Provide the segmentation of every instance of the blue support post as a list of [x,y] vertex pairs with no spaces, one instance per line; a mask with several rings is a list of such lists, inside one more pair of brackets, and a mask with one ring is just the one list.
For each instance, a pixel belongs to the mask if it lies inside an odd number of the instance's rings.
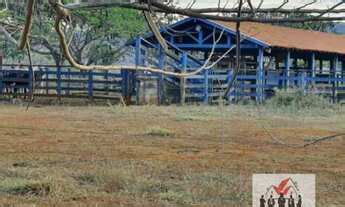
[[203,100],[205,104],[208,104],[209,100],[209,71],[207,68],[204,72],[204,100]]
[[320,66],[319,71],[320,69],[320,74],[324,73],[323,72],[323,61],[324,60],[320,59]]
[[227,36],[227,43],[228,47],[231,47],[232,45],[231,39],[231,35],[229,33]]
[[343,60],[342,60],[341,75],[342,80],[341,83],[344,84],[345,82],[345,61]]
[[68,78],[67,87],[66,94],[69,95],[70,95],[70,89],[71,83],[70,85],[71,75],[71,70],[69,67],[67,70],[67,80]]
[[121,72],[121,89],[123,98],[126,98],[128,95],[128,83],[129,81],[128,70],[126,70],[122,69]]
[[256,102],[258,103],[262,103],[264,99],[264,52],[263,48],[259,48],[257,60],[257,65],[258,63],[257,69],[256,86]]
[[289,51],[288,50],[285,58],[285,66],[284,77],[285,81],[284,82],[285,88],[291,87],[290,86],[290,79],[289,81],[290,75],[291,59],[291,52]]
[[136,40],[135,49],[135,64],[138,66],[142,64],[142,59],[141,55],[142,57],[141,44],[142,42],[140,37],[139,36]]
[[203,31],[201,28],[200,31],[198,33],[198,44],[200,44],[201,45],[203,41]]
[[0,94],[1,96],[4,89],[4,86],[2,80],[3,80],[3,76],[4,74],[2,70],[2,56],[0,56]]
[[[165,98],[164,95],[164,78],[163,74],[159,74],[158,77],[158,102],[159,104],[163,104]],[[160,46],[159,51],[159,66],[160,70],[164,70],[166,58],[164,51]]]
[[91,70],[89,71],[88,72],[88,95],[89,99],[92,99],[93,97],[93,71]]
[[[232,80],[233,74],[233,69],[232,69],[228,71],[227,78],[227,84],[230,84],[228,83]],[[230,90],[228,94],[228,99],[230,103],[234,98],[233,92],[230,88]],[[234,88],[235,90],[235,85]]]
[[[311,76],[313,80],[316,76],[316,63],[315,58],[315,54],[314,51],[311,55],[309,62],[310,64]],[[312,81],[313,84],[316,82]]]
[[303,91],[304,94],[306,94],[307,90],[306,91],[307,87],[307,73],[305,72],[301,72],[300,74],[299,72],[299,77],[300,81],[299,86]]
[[107,69],[105,72],[104,78],[106,82],[104,88],[105,86],[105,90],[108,95],[109,91],[109,72]]
[[57,75],[56,73],[57,79],[57,90],[56,88],[58,97],[59,101],[61,98],[61,68],[59,65],[57,68]]
[[338,56],[335,56],[332,61],[331,68],[331,78],[333,78],[332,82],[331,80],[332,90],[332,102],[335,103],[336,103],[337,95],[337,81],[335,80],[337,76],[338,60]]
[[[126,102],[130,102],[132,93],[133,93],[136,87],[137,91],[137,95],[136,100],[137,100],[137,104],[139,104],[139,94],[140,92],[139,87],[140,89],[139,84],[136,80],[136,77],[137,73],[127,71],[127,81],[125,82],[127,90],[125,96]],[[144,64],[144,60],[142,57],[142,41],[140,37],[139,36],[136,40],[135,51],[135,62],[136,66],[140,66]]]
[[4,89],[3,86],[3,73],[4,72],[0,71],[0,95],[2,95]]
[[[181,105],[184,105],[185,104],[186,94],[185,86],[186,82],[186,78],[182,77],[180,79],[180,101]],[[181,63],[182,65],[182,72],[186,72],[187,68],[187,65],[188,57],[186,52],[183,52],[182,57]]]
[[46,95],[50,94],[49,93],[49,68],[45,68],[45,72],[46,76],[45,78],[46,84],[45,83],[46,90]]

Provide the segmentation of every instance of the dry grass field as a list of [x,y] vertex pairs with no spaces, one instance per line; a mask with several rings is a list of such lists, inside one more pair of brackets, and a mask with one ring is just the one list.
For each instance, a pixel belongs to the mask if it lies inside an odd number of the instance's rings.
[[98,107],[79,107],[57,106],[31,107],[27,112],[24,106],[0,105],[0,206],[231,206],[251,206],[251,177],[253,173],[315,173],[317,177],[317,207],[345,207],[345,148],[344,137],[340,137],[313,145],[306,148],[293,148],[280,145],[272,137],[291,144],[303,144],[321,137],[345,132],[345,115],[342,111],[317,116],[305,113],[274,112],[249,106],[213,107],[194,106],[184,107],[156,107],[152,106],[138,107],[122,107],[118,106]]

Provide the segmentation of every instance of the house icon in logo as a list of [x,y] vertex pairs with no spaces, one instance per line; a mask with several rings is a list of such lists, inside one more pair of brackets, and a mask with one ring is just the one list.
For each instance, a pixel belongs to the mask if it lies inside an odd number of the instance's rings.
[[268,197],[272,195],[274,197],[278,197],[281,195],[285,196],[289,196],[291,195],[296,198],[301,194],[301,193],[298,187],[298,183],[291,178],[290,177],[283,180],[277,185],[272,185],[268,187],[266,193],[265,192],[265,197]]
[[253,207],[304,207],[306,206],[311,207],[315,207],[315,175],[309,174],[253,174]]

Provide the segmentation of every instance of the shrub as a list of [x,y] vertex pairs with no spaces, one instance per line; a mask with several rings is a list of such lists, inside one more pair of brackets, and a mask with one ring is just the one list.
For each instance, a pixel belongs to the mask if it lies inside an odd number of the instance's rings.
[[46,196],[50,193],[51,189],[51,187],[49,183],[42,182],[16,178],[17,179],[4,179],[0,184],[0,191],[6,193],[14,195],[29,196]]
[[181,205],[185,205],[193,203],[193,198],[191,194],[185,191],[178,191],[168,190],[170,191],[160,193],[159,195],[160,199],[167,202],[174,203]]
[[318,108],[320,109],[331,108],[333,107],[331,103],[325,98],[322,96],[314,94],[309,93],[305,94],[303,90],[299,89],[291,88],[290,89],[282,90],[279,89],[275,90],[275,94],[271,99],[267,101],[267,105],[271,107],[277,108],[286,107],[297,110],[304,109]]
[[125,189],[127,184],[131,179],[131,175],[127,174],[130,173],[125,170],[117,169],[119,170],[109,169],[99,169],[101,170],[97,170],[73,176],[74,179],[78,181],[80,185],[86,185],[97,186],[102,190],[108,193],[115,193],[121,191]]
[[170,136],[174,135],[172,134],[174,133],[169,130],[164,128],[158,127],[153,127],[149,129],[148,130],[146,134],[152,136],[166,137]]

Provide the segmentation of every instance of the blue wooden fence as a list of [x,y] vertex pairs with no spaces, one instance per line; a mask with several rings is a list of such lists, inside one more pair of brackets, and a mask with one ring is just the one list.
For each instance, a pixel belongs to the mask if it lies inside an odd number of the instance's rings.
[[[263,77],[263,82],[261,85],[257,80],[257,75],[250,75],[246,74],[238,75],[236,83],[231,91],[230,96],[236,99],[245,97],[257,100],[271,95],[275,89],[282,89],[287,87],[284,83],[289,82],[289,87],[298,88],[305,91],[305,93],[313,93],[328,96],[334,101],[338,100],[345,99],[345,77],[339,74],[335,77],[331,77],[328,75],[320,75],[313,77],[309,76],[304,72],[294,73],[292,77],[291,75],[288,77],[281,74],[281,72],[266,72]],[[212,70],[208,72],[208,76],[202,75],[197,75],[188,77],[186,86],[187,94],[187,98],[194,98],[192,99],[206,102],[206,98],[209,102],[211,97],[220,97],[223,95],[224,91],[228,84],[228,81],[232,78],[232,74],[212,74]],[[203,80],[208,84],[204,84],[194,80]],[[218,91],[214,92],[214,88],[218,88]],[[258,90],[259,87],[263,90]],[[218,85],[214,82],[217,81]]]
[[[24,93],[31,92],[32,84],[34,84],[35,95],[54,95],[60,97],[65,96],[76,97],[101,98],[112,98],[116,94],[121,94],[123,85],[123,77],[120,71],[116,71],[112,72],[108,71],[80,71],[70,68],[46,68],[40,67],[34,71],[35,80],[32,83],[32,72],[26,70],[4,69],[0,70],[0,94],[10,91],[17,93]],[[107,96],[107,94],[111,94],[111,96]]]
[[[21,93],[30,93],[34,83],[35,95],[65,97],[107,98],[117,98],[120,94],[124,97],[130,93],[135,92],[135,74],[125,70],[116,72],[112,71],[79,71],[72,68],[56,68],[40,67],[34,71],[35,82],[33,83],[30,70],[24,70],[6,69],[0,70],[0,94],[12,92]],[[243,98],[249,98],[255,100],[260,100],[268,97],[272,95],[275,88],[286,88],[288,81],[290,87],[302,88],[306,93],[310,92],[327,96],[333,101],[345,99],[345,78],[344,74],[317,74],[312,76],[306,72],[292,72],[288,76],[284,75],[284,71],[265,71],[262,75],[262,83],[258,82],[258,78],[256,71],[252,71],[247,74],[241,74],[237,76],[237,80],[229,95],[229,100],[237,100]],[[223,96],[224,91],[232,77],[232,70],[206,70],[198,74],[186,78],[184,88],[186,101],[195,101],[207,103],[211,102]],[[180,85],[180,80],[177,78],[164,76],[159,75],[159,88],[163,88],[163,81],[174,84],[177,90],[181,90]],[[161,89],[158,96],[161,100],[166,94]],[[181,64],[175,67],[173,63],[169,63],[170,67],[181,68]],[[159,65],[167,64],[167,61],[161,61]],[[184,69],[188,71],[192,68],[188,66]]]

